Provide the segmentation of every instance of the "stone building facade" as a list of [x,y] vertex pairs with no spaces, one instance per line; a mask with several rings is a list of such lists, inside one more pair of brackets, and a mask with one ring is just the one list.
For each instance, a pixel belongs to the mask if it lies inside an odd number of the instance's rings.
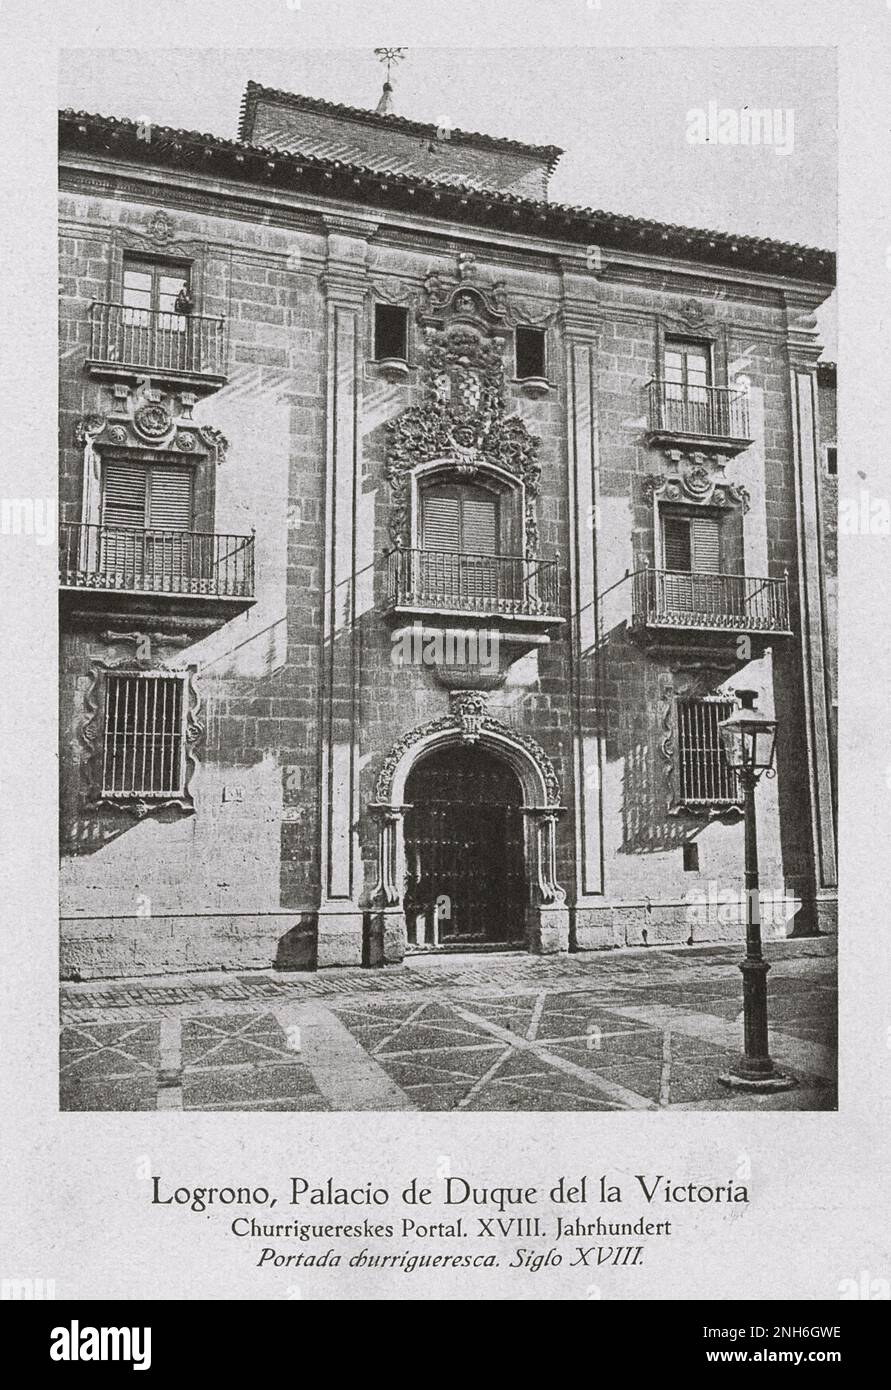
[[822,556],[824,416],[821,420],[814,311],[833,289],[834,259],[828,252],[553,205],[545,195],[559,152],[331,105],[248,85],[238,141],[68,111],[61,114],[61,706],[62,972],[68,979],[192,970],[398,963],[408,951],[510,947],[544,953],[738,938],[743,847],[740,802],[716,730],[744,687],[781,721],[777,775],[758,790],[762,883],[797,902],[784,931],[832,931],[835,917],[831,584]]

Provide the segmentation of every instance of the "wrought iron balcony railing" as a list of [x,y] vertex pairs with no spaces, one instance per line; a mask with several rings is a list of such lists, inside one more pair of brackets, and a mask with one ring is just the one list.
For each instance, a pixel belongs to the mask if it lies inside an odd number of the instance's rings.
[[395,550],[386,557],[386,603],[390,609],[413,608],[473,614],[542,617],[559,617],[559,581],[557,561],[508,556],[416,549]]
[[60,530],[60,583],[63,588],[142,593],[252,599],[254,595],[254,537],[172,530],[116,528],[89,523],[62,523]]
[[162,375],[169,372],[176,377],[206,377],[225,379],[224,319],[216,317],[138,309],[116,303],[94,302],[91,307],[91,362],[106,368],[136,368]]
[[749,405],[747,393],[741,389],[721,386],[694,386],[654,379],[647,384],[649,433],[659,435],[670,435],[708,440],[727,439],[748,441],[750,437]]
[[788,582],[785,576],[779,579],[700,572],[690,573],[648,568],[637,572],[633,577],[634,625],[653,628],[721,630],[786,634],[790,632]]

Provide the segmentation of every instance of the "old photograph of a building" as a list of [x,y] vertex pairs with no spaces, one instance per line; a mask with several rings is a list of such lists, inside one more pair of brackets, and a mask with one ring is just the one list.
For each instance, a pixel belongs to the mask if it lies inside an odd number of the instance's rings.
[[[573,151],[512,138],[509,109],[497,134],[476,133],[473,87],[456,87],[454,123],[402,114],[398,96],[413,53],[378,49],[352,105],[326,93],[322,61],[312,96],[254,80],[248,63],[234,138],[79,102],[60,111],[60,494],[61,1106],[66,1109],[597,1110],[835,1106],[836,365],[821,335],[833,308],[835,254],[783,238],[712,226],[694,198],[684,221],[590,209],[613,206],[608,186],[563,203],[551,186]],[[703,102],[701,128],[680,108],[677,140],[784,162],[806,129],[805,114]],[[548,90],[517,110],[548,137]],[[123,92],[139,54],[118,55]],[[665,49],[666,81],[681,60]]]

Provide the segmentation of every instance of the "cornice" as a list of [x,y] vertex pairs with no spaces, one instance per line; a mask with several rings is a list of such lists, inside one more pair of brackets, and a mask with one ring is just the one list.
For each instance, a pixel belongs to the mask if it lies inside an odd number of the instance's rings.
[[383,173],[360,166],[241,144],[194,132],[153,125],[150,140],[139,139],[140,123],[66,110],[60,116],[60,145],[63,162],[70,151],[154,168],[184,170],[191,176],[223,177],[268,188],[298,190],[327,199],[348,197],[366,207],[451,217],[469,227],[496,226],[501,232],[519,230],[541,234],[557,243],[598,247],[604,254],[614,249],[696,261],[706,265],[828,285],[835,284],[835,258],[831,252],[772,240],[677,226],[595,210],[531,200],[504,193],[463,188],[397,172]]
[[[67,193],[87,193],[119,200],[122,196],[217,217],[222,221],[256,222],[325,237],[324,215],[368,218],[368,210],[360,201],[268,186],[245,194],[244,185],[191,172],[188,183],[172,181],[170,174],[133,164],[119,172],[109,160],[87,164],[77,157],[62,164],[61,187]],[[546,264],[558,275],[558,258],[573,249],[563,240],[514,228],[493,229],[446,217],[441,209],[429,214],[387,208],[385,222],[379,219],[373,245],[400,242],[419,250],[441,241],[446,252],[455,244],[478,249],[481,257],[488,255],[534,269]],[[628,250],[601,248],[603,289],[639,278],[642,285],[652,284],[654,277],[673,277],[693,292],[693,280],[709,286],[737,286],[756,294],[781,294],[790,284],[788,277],[740,267],[715,266],[666,254],[661,257]],[[799,280],[795,283],[819,302],[826,298],[834,286],[828,282]]]

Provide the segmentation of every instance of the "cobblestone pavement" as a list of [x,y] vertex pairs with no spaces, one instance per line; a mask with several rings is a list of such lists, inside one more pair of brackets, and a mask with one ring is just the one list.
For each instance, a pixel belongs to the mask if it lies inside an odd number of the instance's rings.
[[67,1110],[402,1110],[531,1111],[761,1108],[819,1110],[835,1108],[836,1006],[834,940],[819,938],[772,945],[769,984],[772,1056],[799,1081],[794,1090],[767,1098],[728,1093],[717,1078],[734,1063],[742,1041],[739,947],[631,950],[542,959],[520,954],[415,957],[385,970],[342,969],[315,974],[198,975],[65,985],[61,993],[61,1108]]

